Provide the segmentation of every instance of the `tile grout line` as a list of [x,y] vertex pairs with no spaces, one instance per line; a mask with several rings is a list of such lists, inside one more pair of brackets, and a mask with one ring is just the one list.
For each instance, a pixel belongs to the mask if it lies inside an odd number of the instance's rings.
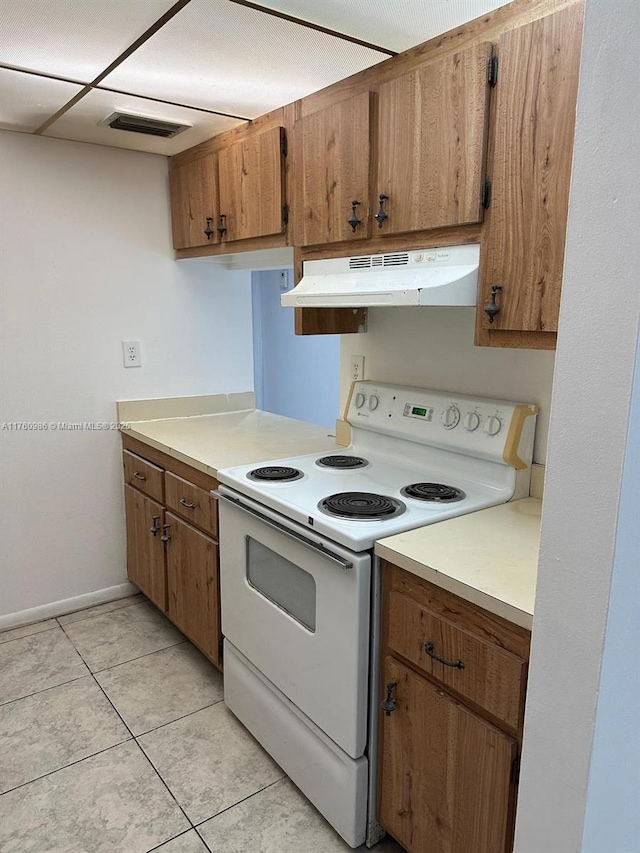
[[0,793],[0,798],[14,791],[18,790],[68,768],[72,767],[98,755],[105,753],[124,744],[136,740],[132,735],[124,740],[109,746],[64,765],[13,787],[4,792]]
[[[15,637],[2,640],[3,634],[18,630],[24,627],[29,627],[29,625],[17,626],[14,628],[10,628],[0,633],[0,645],[4,645],[7,643],[22,639],[26,639],[40,635],[59,627],[60,627],[57,621],[57,617],[51,617],[51,621],[55,623],[48,628],[27,634],[21,637]],[[50,620],[46,619],[35,623],[31,623],[33,626]]]
[[268,784],[238,801],[203,820],[193,825],[196,832],[206,822],[213,820],[247,801],[271,787],[289,778],[283,770],[283,776]]
[[[98,674],[112,670],[120,666],[134,662],[167,649],[176,647],[185,643],[189,642],[186,638],[184,639],[172,644],[143,654],[137,657],[133,658],[96,670],[89,670],[94,674]],[[72,643],[73,641],[69,636],[69,638]]]
[[[84,618],[80,618],[66,624],[75,624],[82,621],[99,616],[106,615],[110,613],[114,613],[132,606],[145,603],[149,600],[144,598],[136,601],[130,601],[120,607],[113,608],[99,612],[88,612],[95,608],[102,607],[112,602],[105,602],[99,605],[94,605],[90,608],[86,608],[62,614],[51,618],[55,620],[61,628],[63,626],[59,620],[74,614],[86,612],[87,614]],[[126,599],[115,599],[115,601],[126,601]]]
[[[86,677],[93,674],[90,671],[87,666],[87,672],[52,686],[40,689],[28,694],[8,700],[5,702],[0,702],[0,708],[17,701],[31,697],[55,688],[56,687],[60,687]],[[86,666],[83,660],[83,664]]]
[[175,718],[175,719],[168,721],[138,734],[133,735],[136,740],[161,729],[174,723],[187,718],[207,709],[215,706],[223,702],[225,699],[220,699],[215,701]]
[[[96,678],[94,672],[90,673],[98,687],[105,697],[107,701],[130,734],[137,747],[173,800],[191,827],[194,825],[158,771],[147,756],[144,750],[127,724]],[[86,662],[78,650],[78,654],[87,666]],[[66,636],[68,636],[62,625],[61,627]]]

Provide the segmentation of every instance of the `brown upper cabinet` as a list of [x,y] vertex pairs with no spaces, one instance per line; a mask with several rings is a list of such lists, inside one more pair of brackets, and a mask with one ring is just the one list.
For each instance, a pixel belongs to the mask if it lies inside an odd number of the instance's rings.
[[283,127],[275,127],[219,150],[218,161],[220,194],[219,223],[222,239],[226,242],[273,235],[284,231],[287,220],[284,190],[284,158],[286,150],[286,135]]
[[482,198],[489,98],[488,69],[492,46],[485,42],[427,64],[381,85],[378,92],[378,150],[375,191],[378,208],[375,214],[381,234],[395,234],[480,222],[483,215]]
[[193,248],[219,242],[219,235],[216,229],[217,222],[218,190],[217,159],[215,155],[211,154],[175,167],[170,170],[170,190],[173,244],[175,249]]
[[[491,164],[492,198],[481,241],[480,298],[478,314],[478,337],[489,331],[495,340],[486,342],[500,344],[500,332],[522,332],[519,345],[545,346],[545,333],[557,331],[562,278],[581,45],[583,6],[578,4],[503,34],[498,40],[499,76],[496,91],[494,151]],[[497,285],[495,304],[499,311],[491,319],[485,308],[491,301],[492,285]],[[547,334],[548,346],[554,346],[556,336]]]
[[316,245],[369,237],[371,233],[370,202],[370,145],[372,125],[372,96],[368,91],[327,107],[300,119],[295,126],[295,141],[299,151],[299,172],[294,178],[297,194],[294,203],[294,244],[299,245]]

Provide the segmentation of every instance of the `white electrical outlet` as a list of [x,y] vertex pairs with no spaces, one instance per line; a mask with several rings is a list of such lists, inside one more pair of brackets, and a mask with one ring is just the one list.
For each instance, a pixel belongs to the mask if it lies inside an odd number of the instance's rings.
[[351,381],[360,381],[364,379],[364,356],[360,355],[351,355]]
[[138,367],[142,366],[141,358],[140,341],[123,341],[123,362],[125,368]]

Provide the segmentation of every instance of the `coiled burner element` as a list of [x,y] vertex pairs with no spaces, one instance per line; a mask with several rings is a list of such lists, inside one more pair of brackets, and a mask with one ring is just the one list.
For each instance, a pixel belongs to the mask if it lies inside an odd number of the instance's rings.
[[316,465],[321,467],[347,470],[365,467],[369,462],[365,459],[357,456],[339,455],[329,455],[316,460]]
[[353,520],[374,520],[391,518],[404,512],[406,508],[402,502],[387,496],[364,492],[344,492],[328,496],[319,502],[318,508],[327,515]]
[[401,495],[419,500],[440,503],[450,503],[465,499],[466,495],[463,491],[454,487],[446,485],[434,483],[416,483],[405,487],[401,491]]
[[301,471],[292,467],[278,466],[266,466],[254,469],[247,474],[248,478],[258,481],[277,482],[286,482],[300,479],[303,475]]

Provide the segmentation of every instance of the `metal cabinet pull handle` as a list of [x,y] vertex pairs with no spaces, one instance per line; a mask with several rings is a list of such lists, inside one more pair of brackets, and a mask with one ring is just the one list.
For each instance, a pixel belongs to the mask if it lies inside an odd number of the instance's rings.
[[430,643],[425,644],[424,648],[427,654],[432,658],[445,665],[449,667],[461,669],[465,668],[463,662],[459,659],[455,662],[451,662],[444,659],[440,657],[435,654],[435,648],[433,643],[429,642]]
[[220,223],[217,229],[218,233],[219,233],[221,238],[223,238],[227,231],[226,224],[225,225],[226,219],[226,215],[221,213],[219,216]]
[[206,222],[207,228],[203,231],[208,240],[211,240],[212,236],[213,236],[214,232],[211,226],[213,221],[213,217],[206,217]]
[[389,197],[385,194],[380,194],[379,199],[379,209],[378,213],[374,217],[378,223],[378,226],[381,228],[384,222],[388,218],[388,214],[384,210],[384,202],[388,200]]
[[161,537],[161,542],[165,543],[169,542],[171,538],[168,534],[167,532],[170,528],[170,524],[164,524],[162,530],[163,528],[164,533]]
[[396,702],[391,695],[393,691],[397,686],[397,682],[391,682],[386,685],[387,694],[386,699],[381,702],[381,707],[385,712],[385,716],[390,716],[392,712],[396,710],[397,706]]
[[133,474],[133,477],[141,481],[146,481],[146,476],[139,473],[140,472],[135,471]]
[[353,233],[355,233],[357,228],[361,223],[361,219],[359,219],[357,215],[356,208],[361,205],[361,202],[357,200],[353,200],[351,204],[352,206],[352,213],[351,218],[347,221],[351,228]]
[[160,516],[157,516],[153,517],[153,523],[151,529],[150,527],[150,531],[154,537],[155,537],[160,530],[160,528],[158,525],[159,519],[160,521]]
[[489,323],[493,323],[495,316],[500,312],[500,308],[496,301],[497,292],[503,288],[500,284],[493,284],[491,287],[491,301],[484,306],[484,311],[489,318]]
[[187,508],[192,509],[198,508],[196,503],[190,503],[184,498],[180,498],[179,503]]

